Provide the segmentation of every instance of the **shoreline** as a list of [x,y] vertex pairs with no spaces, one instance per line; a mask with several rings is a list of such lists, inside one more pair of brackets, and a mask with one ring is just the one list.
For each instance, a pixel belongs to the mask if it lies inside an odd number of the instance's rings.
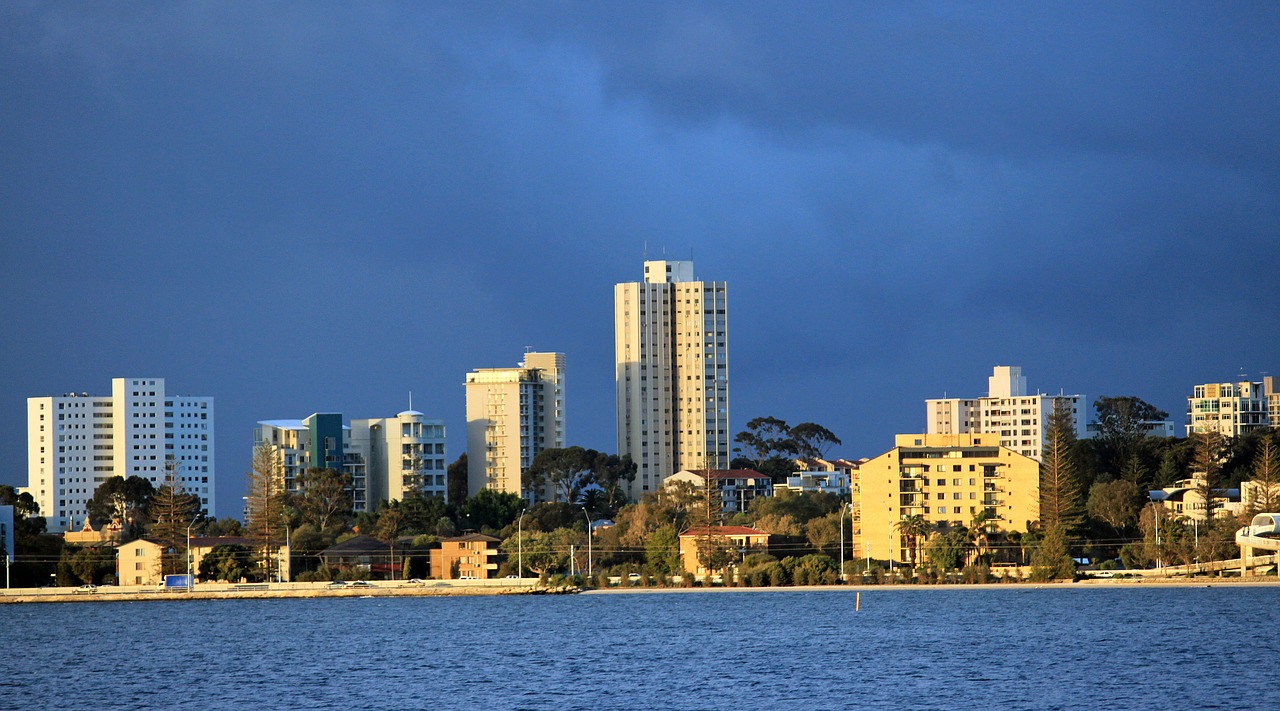
[[1243,587],[1280,587],[1280,578],[1268,576],[1253,578],[1208,578],[1191,580],[1174,578],[1148,579],[1094,580],[1045,582],[928,584],[834,585],[763,587],[701,587],[685,588],[633,587],[584,590],[581,594],[603,595],[658,593],[721,593],[744,592],[758,593],[807,592],[919,591],[974,590],[1084,589],[1147,588],[1155,587],[1174,588]]

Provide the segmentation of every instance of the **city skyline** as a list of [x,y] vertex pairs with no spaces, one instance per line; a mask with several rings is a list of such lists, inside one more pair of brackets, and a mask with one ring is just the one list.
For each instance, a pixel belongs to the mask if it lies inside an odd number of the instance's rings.
[[[616,449],[611,293],[646,258],[696,259],[701,273],[733,285],[732,432],[759,415],[822,423],[844,440],[841,456],[872,456],[891,447],[894,434],[924,431],[924,399],[980,396],[973,386],[997,364],[1021,365],[1040,391],[1142,396],[1182,424],[1193,385],[1260,378],[1280,354],[1277,226],[1280,143],[1268,126],[1280,108],[1275,7],[1168,8],[1157,4],[1095,9],[1089,18],[1070,5],[962,13],[946,5],[879,8],[817,4],[804,14],[769,5],[729,7],[653,3],[640,7],[339,8],[324,14],[272,6],[130,8],[8,5],[0,9],[0,125],[7,170],[0,186],[0,313],[6,314],[0,373],[0,445],[23,458],[26,398],[95,389],[112,378],[139,373],[216,400],[219,512],[237,511],[257,420],[318,412],[375,418],[413,407],[447,423],[450,460],[463,451],[465,395],[458,376],[479,367],[514,366],[524,348],[565,353],[574,370],[567,394],[566,442],[602,450]],[[25,484],[22,467],[0,472],[0,483]]]

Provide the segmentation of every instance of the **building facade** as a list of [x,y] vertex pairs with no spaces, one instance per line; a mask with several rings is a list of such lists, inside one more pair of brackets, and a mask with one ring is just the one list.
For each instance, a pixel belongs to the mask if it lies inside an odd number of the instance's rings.
[[422,495],[446,497],[446,432],[443,420],[426,418],[421,412],[407,410],[394,417],[356,420],[345,426],[342,413],[316,413],[304,419],[267,420],[258,422],[254,434],[254,447],[264,443],[273,447],[288,491],[295,492],[300,488],[299,476],[312,468],[334,469],[351,476],[353,511],[371,511],[382,501],[403,499],[415,490]]
[[618,453],[629,456],[637,465],[637,474],[627,494],[634,500],[648,492],[657,490],[670,475],[682,470],[727,468],[729,461],[729,382],[727,338],[727,290],[725,282],[695,282],[692,261],[645,261],[643,281],[615,285],[615,364]]
[[465,382],[467,429],[468,493],[473,495],[483,489],[538,498],[543,492],[524,492],[521,476],[541,450],[565,447],[565,357],[563,353],[528,352],[518,367],[479,369],[467,374]]
[[721,511],[725,516],[747,511],[754,499],[772,496],[773,486],[770,477],[749,469],[737,470],[703,470],[693,471],[685,470],[675,473],[664,482],[664,487],[680,482],[686,482],[699,489],[706,485],[708,478],[718,491],[721,502]]
[[1194,385],[1193,395],[1188,398],[1188,412],[1186,430],[1188,436],[1200,432],[1216,432],[1227,437],[1237,437],[1262,428],[1280,426],[1280,384],[1274,376],[1269,376],[1260,381],[1244,381],[1232,383],[1214,383]]
[[979,398],[947,398],[926,400],[926,434],[994,434],[1000,438],[999,444],[1038,461],[1042,458],[1047,431],[1055,405],[1059,400],[1070,409],[1076,438],[1087,438],[1087,403],[1084,395],[1061,395],[1028,394],[1026,378],[1018,366],[996,366],[989,380],[988,396]]
[[28,483],[24,490],[36,500],[51,532],[72,530],[87,517],[86,505],[100,484],[113,476],[146,478],[157,488],[165,482],[166,462],[172,462],[181,486],[198,498],[205,516],[216,516],[216,484],[214,402],[212,397],[179,396],[168,393],[163,378],[114,378],[110,397],[70,393],[59,396],[28,398]]
[[481,580],[497,578],[498,560],[500,539],[475,532],[461,536],[440,539],[439,548],[432,549],[430,556],[430,577],[443,580],[454,579],[477,579]]
[[679,534],[679,549],[685,573],[692,575],[697,579],[720,572],[707,569],[699,555],[699,549],[708,543],[729,551],[730,568],[736,569],[746,556],[756,553],[768,553],[770,534],[764,531],[744,526],[714,526],[709,528],[705,527],[693,527]]
[[896,435],[893,449],[859,466],[853,504],[860,514],[860,526],[855,536],[855,557],[892,558],[899,563],[911,560],[906,538],[898,529],[898,522],[916,515],[935,528],[940,524],[970,526],[976,514],[986,513],[990,524],[1005,532],[1024,532],[1039,516],[1039,462],[1000,444],[1000,436],[974,433],[949,435],[935,434]]

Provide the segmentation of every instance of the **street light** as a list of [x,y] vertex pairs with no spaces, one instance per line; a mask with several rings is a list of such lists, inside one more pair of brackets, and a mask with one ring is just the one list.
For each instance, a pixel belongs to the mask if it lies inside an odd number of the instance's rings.
[[528,508],[522,510],[518,519],[518,579],[523,580],[523,551],[522,520]]
[[194,522],[187,527],[187,542],[185,554],[187,561],[187,591],[189,594],[192,590],[192,566],[191,543],[191,530]]
[[851,507],[851,503],[845,502],[841,509],[840,520],[840,556],[839,579],[842,583],[846,580],[845,573],[845,553],[844,518],[846,513]]
[[592,570],[592,520],[587,510],[584,505],[583,511],[587,521],[588,543],[588,561],[587,576],[590,577]]

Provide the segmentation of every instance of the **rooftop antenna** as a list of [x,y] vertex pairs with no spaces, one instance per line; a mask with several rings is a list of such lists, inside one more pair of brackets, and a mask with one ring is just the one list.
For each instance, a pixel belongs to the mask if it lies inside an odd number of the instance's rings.
[[647,240],[643,240],[643,257],[644,261],[648,261],[648,255]]
[[412,392],[410,389],[408,392],[408,408],[411,412],[413,409],[412,396]]

